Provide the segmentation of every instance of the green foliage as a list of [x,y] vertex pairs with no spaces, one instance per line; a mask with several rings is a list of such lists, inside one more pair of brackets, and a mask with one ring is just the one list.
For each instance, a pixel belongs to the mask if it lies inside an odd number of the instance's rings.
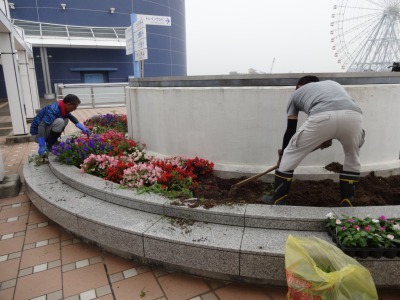
[[137,188],[139,194],[146,193],[157,193],[162,195],[167,198],[171,199],[180,198],[189,198],[193,197],[193,193],[192,192],[185,183],[185,180],[182,180],[181,184],[174,184],[170,187],[165,187],[167,186],[157,183],[152,185],[148,187],[144,186],[144,187]]
[[34,163],[35,166],[39,166],[45,164],[49,163],[48,162],[47,157],[48,159],[47,155],[43,156],[43,157],[36,154],[33,154],[28,157],[28,163]]

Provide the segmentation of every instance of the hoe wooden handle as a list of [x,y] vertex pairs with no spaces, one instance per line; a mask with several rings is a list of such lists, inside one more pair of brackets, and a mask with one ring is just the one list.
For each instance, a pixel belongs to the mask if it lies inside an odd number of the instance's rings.
[[278,168],[278,165],[275,165],[269,169],[263,172],[264,173],[257,174],[248,178],[233,185],[232,186],[228,195],[232,195],[239,187],[260,177]]

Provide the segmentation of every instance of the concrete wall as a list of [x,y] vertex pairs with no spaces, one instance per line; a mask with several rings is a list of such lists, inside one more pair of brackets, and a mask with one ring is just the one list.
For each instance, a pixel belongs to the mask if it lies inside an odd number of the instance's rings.
[[[214,162],[216,170],[228,172],[230,177],[253,173],[259,173],[275,163],[277,159],[277,149],[281,147],[283,134],[286,128],[286,106],[288,97],[294,91],[294,87],[278,87],[222,87],[188,88],[128,88],[127,110],[129,121],[129,137],[146,144],[149,152],[162,156],[182,155],[203,157]],[[398,98],[400,91],[400,85],[391,84],[353,86],[349,85],[345,87],[364,111],[364,127],[366,131],[366,141],[361,151],[362,171],[398,169],[400,144],[399,131],[400,127],[397,115],[400,110],[400,102]],[[315,151],[305,159],[295,173],[300,174],[325,174],[323,167],[332,162],[343,163],[344,156],[339,141],[335,141],[330,149]],[[303,122],[306,116],[302,113],[299,124]]]

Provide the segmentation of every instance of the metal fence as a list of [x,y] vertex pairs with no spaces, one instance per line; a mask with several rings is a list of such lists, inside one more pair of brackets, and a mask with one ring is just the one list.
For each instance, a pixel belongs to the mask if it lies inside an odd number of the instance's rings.
[[124,83],[115,83],[87,84],[65,84],[59,83],[55,84],[55,90],[57,95],[57,99],[62,99],[68,94],[74,94],[78,96],[81,101],[80,107],[93,107],[91,108],[99,107],[126,106],[126,88],[128,85],[127,81]]

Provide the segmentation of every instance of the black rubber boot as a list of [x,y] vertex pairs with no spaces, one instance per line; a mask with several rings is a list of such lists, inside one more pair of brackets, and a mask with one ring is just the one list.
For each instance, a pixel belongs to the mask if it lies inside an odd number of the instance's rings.
[[286,205],[286,200],[291,184],[293,176],[293,172],[286,172],[284,173],[277,170],[276,172],[275,170],[275,182],[274,186],[275,186],[274,192],[272,196],[266,195],[262,196],[261,201],[265,203],[265,204],[274,205]]
[[61,132],[57,132],[51,131],[46,139],[47,150],[48,149],[51,153],[52,146],[57,143],[58,139],[61,135]]
[[352,204],[354,201],[354,197],[357,186],[357,184],[359,181],[360,176],[359,178],[360,173],[347,172],[345,173],[341,173],[340,176],[340,184],[341,202],[341,206],[344,207],[349,207],[353,206]]

